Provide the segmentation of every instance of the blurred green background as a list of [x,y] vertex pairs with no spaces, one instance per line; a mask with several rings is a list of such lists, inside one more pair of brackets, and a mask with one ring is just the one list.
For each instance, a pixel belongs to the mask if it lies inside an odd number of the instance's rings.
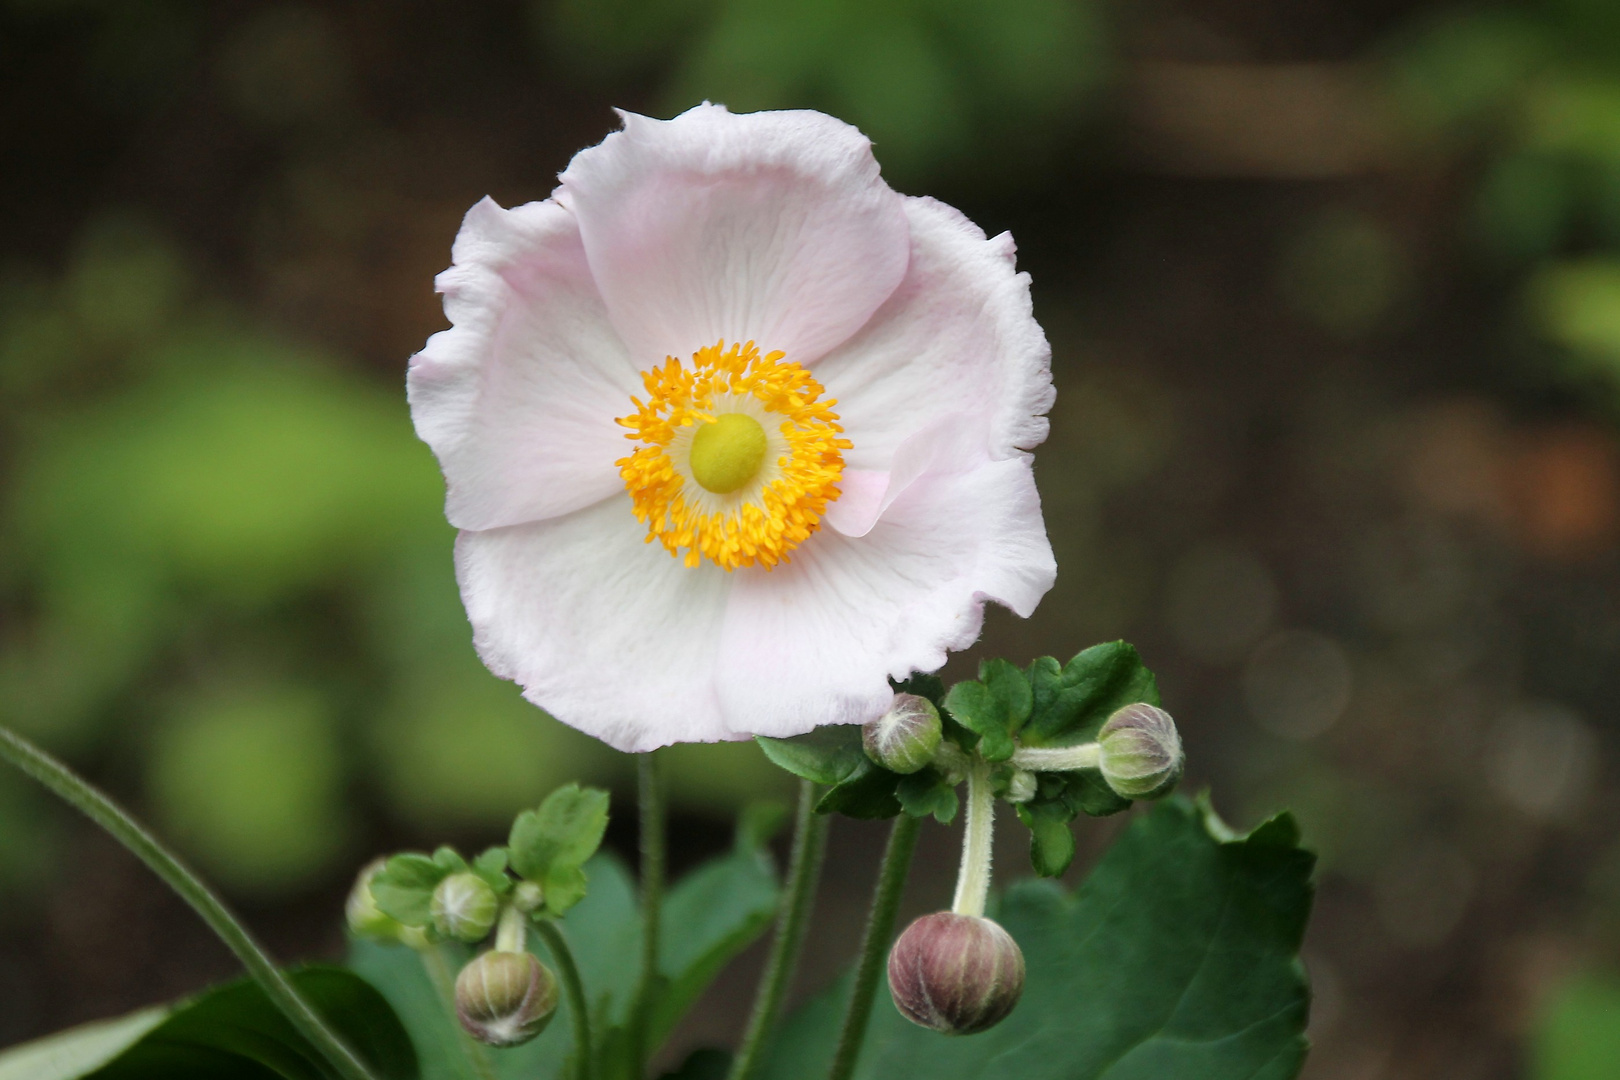
[[[1012,228],[1054,348],[1059,400],[1037,468],[1061,576],[1034,620],[993,616],[977,655],[1065,654],[1122,635],[1141,646],[1187,736],[1191,773],[1238,822],[1291,804],[1323,857],[1322,894],[1306,952],[1316,990],[1311,1079],[1620,1077],[1620,781],[1620,433],[1620,6],[1609,0],[1442,4],[1404,0],[487,0],[458,5],[168,0],[0,0],[0,709],[8,722],[71,759],[171,835],[288,954],[337,948],[336,897],[375,850],[490,834],[559,781],[578,777],[628,792],[626,760],[544,717],[478,664],[455,590],[439,474],[403,403],[403,362],[444,321],[431,287],[464,210],[485,193],[508,205],[543,197],[572,152],[612,130],[611,105],[665,116],[706,98],[739,109],[817,106],[867,130],[892,184],[959,204],[991,232]],[[177,908],[94,834],[12,778],[0,775],[0,1045],[195,987],[230,970]],[[702,852],[738,805],[785,791],[750,745],[682,748],[671,757],[678,861]],[[869,834],[836,833],[827,904],[854,917],[859,905]],[[1000,872],[1016,874],[1022,839],[1007,831]],[[1083,851],[1106,844],[1107,823],[1083,826]]]

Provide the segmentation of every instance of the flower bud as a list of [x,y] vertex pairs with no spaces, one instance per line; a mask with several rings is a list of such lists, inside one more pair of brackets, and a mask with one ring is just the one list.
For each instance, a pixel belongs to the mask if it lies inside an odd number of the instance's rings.
[[558,1000],[557,982],[552,972],[530,953],[493,950],[485,952],[466,965],[456,979],[455,993],[457,1015],[464,1029],[479,1041],[493,1046],[510,1047],[529,1041],[542,1031],[556,1011]]
[[445,877],[434,890],[431,901],[431,912],[434,928],[443,936],[469,943],[480,941],[490,933],[498,914],[499,901],[493,888],[483,879],[471,872],[459,872]]
[[1034,774],[1024,769],[1014,769],[1008,779],[1005,799],[1010,803],[1019,804],[1028,802],[1034,798],[1038,790],[1038,781]]
[[346,901],[345,914],[348,927],[355,936],[386,944],[398,944],[407,928],[381,910],[377,905],[371,891],[371,882],[384,867],[386,860],[380,857],[361,870]]
[[1097,738],[1100,746],[1099,766],[1104,780],[1116,794],[1129,799],[1152,799],[1167,793],[1180,778],[1184,757],[1179,735],[1169,714],[1152,705],[1136,703],[1117,710],[1102,727]]
[[942,741],[942,724],[936,708],[927,698],[899,692],[894,697],[890,710],[883,716],[864,725],[862,731],[864,750],[872,761],[896,773],[908,774],[918,772],[931,762]]
[[539,884],[529,881],[519,881],[512,891],[512,904],[519,911],[526,915],[532,914],[542,906],[544,899],[543,892]]
[[1024,959],[1018,945],[1000,925],[984,917],[941,912],[917,918],[903,933],[890,952],[887,974],[893,999],[902,1013],[915,1023],[945,1034],[973,1034],[992,1028],[1012,1011],[1021,996],[1025,977]]

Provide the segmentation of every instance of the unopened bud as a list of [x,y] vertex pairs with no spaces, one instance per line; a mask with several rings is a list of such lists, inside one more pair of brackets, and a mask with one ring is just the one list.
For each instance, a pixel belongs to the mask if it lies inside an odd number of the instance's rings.
[[538,910],[543,905],[543,892],[539,884],[529,881],[519,881],[512,891],[512,904],[519,911],[526,915],[531,914]]
[[461,1026],[479,1041],[493,1046],[510,1047],[529,1041],[542,1031],[556,1011],[558,1000],[557,982],[552,972],[530,953],[492,950],[483,953],[465,966],[456,979],[456,1009]]
[[385,865],[386,859],[378,858],[361,870],[346,901],[345,908],[346,921],[351,932],[358,937],[386,944],[398,944],[407,928],[378,908],[371,890],[372,881]]
[[1038,789],[1038,781],[1034,774],[1024,769],[1015,769],[1008,778],[1007,791],[1004,797],[1010,803],[1019,804],[1028,802],[1036,796]]
[[902,1013],[915,1023],[945,1034],[975,1034],[995,1026],[1013,1010],[1021,995],[1025,978],[1024,959],[1018,945],[1000,925],[984,917],[941,912],[917,918],[904,932],[891,950],[888,962],[888,976],[892,997]]
[[1167,793],[1180,778],[1184,757],[1179,735],[1169,714],[1152,705],[1139,703],[1126,706],[1115,712],[1099,731],[1098,742],[1100,746],[1099,765],[1104,780],[1116,794],[1129,799],[1152,799]]
[[890,710],[883,716],[864,725],[862,731],[864,749],[869,759],[891,771],[904,774],[916,773],[931,762],[942,741],[942,725],[937,709],[927,698],[899,692],[894,697]]
[[431,903],[431,912],[434,928],[443,936],[469,943],[480,941],[489,934],[498,916],[499,901],[493,888],[479,876],[470,872],[459,872],[445,877],[433,891]]

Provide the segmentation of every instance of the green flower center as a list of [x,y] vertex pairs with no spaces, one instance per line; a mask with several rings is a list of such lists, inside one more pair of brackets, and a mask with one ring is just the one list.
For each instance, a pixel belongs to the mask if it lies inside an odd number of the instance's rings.
[[695,433],[691,444],[689,464],[693,478],[705,489],[716,494],[728,494],[738,490],[750,482],[758,472],[768,450],[766,432],[760,423],[751,417],[740,413],[727,413],[701,425]]

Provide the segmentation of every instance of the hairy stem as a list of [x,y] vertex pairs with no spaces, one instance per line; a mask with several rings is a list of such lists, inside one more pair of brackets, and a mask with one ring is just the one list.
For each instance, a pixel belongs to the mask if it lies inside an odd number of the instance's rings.
[[462,1028],[456,1011],[454,981],[441,949],[438,945],[430,944],[418,950],[423,966],[457,1033],[465,1058],[478,1080],[497,1080],[490,1062],[482,1047]]
[[989,764],[976,760],[968,776],[968,792],[962,861],[952,908],[954,913],[973,916],[983,916],[990,882],[993,831],[994,797],[990,783]]
[[759,985],[747,1029],[731,1068],[728,1080],[748,1080],[758,1068],[762,1052],[774,1032],[801,953],[823,861],[829,818],[813,812],[819,794],[815,783],[801,779],[791,854],[789,874],[779,904],[775,936]]
[[1093,742],[1069,747],[1045,748],[1021,747],[1014,752],[1011,761],[1014,766],[1030,771],[1069,771],[1086,768],[1096,768],[1100,760],[1101,748],[1099,743]]
[[7,728],[0,727],[0,757],[36,780],[82,812],[132,852],[200,915],[209,928],[230,948],[272,1002],[345,1080],[375,1080],[374,1075],[318,1014],[244,926],[230,912],[220,898],[156,838],[106,796],[58,760]]
[[920,820],[902,812],[894,821],[881,865],[848,1004],[828,1080],[847,1080],[852,1074],[864,1040],[878,981],[892,937],[899,903],[920,829]]
[[592,1080],[592,1042],[588,1010],[582,980],[568,944],[554,922],[548,919],[541,919],[536,923],[538,933],[557,965],[557,971],[568,1005],[574,1038],[577,1080]]
[[638,791],[640,808],[641,902],[643,929],[640,973],[631,1023],[631,1076],[638,1079],[644,1074],[647,1059],[652,1049],[646,1045],[658,983],[661,929],[661,914],[666,868],[665,792],[657,751],[638,755]]

